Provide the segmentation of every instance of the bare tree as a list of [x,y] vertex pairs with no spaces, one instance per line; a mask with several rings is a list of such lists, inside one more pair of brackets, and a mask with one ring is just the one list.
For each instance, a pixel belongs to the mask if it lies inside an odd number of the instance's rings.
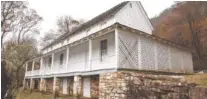
[[57,30],[51,29],[49,31],[45,33],[44,37],[42,39],[41,46],[43,46],[43,47],[47,45],[57,38],[58,37],[63,34],[67,33],[71,33],[72,31],[83,23],[84,23],[84,20],[76,20],[69,16],[62,16],[58,18],[56,24],[57,26]]
[[25,4],[26,6],[25,2],[13,1],[1,1],[1,33],[2,31],[1,38],[1,48],[3,45],[3,40],[6,34],[12,31],[12,29],[15,25],[14,26],[15,21],[18,17],[18,13],[22,11],[22,10],[26,8]]
[[43,38],[41,38],[41,44],[39,45],[44,46],[45,46],[52,42],[52,41],[61,35],[61,33],[57,33],[53,30],[52,29],[47,32],[45,34]]
[[39,34],[39,31],[38,24],[42,19],[42,17],[41,17],[37,14],[35,10],[31,9],[27,9],[29,10],[24,11],[24,14],[23,12],[20,18],[17,22],[17,23],[16,27],[13,28],[13,32],[16,33],[17,33],[17,43],[20,43],[23,39],[25,35],[25,34],[30,33],[35,33]]
[[2,31],[1,38],[1,49],[3,46],[3,40],[6,34],[11,33],[14,35],[17,35],[17,41],[19,44],[21,40],[25,34],[30,32],[35,33],[39,33],[39,32],[36,26],[42,19],[36,12],[36,11],[27,7],[28,5],[28,3],[24,1],[2,1],[1,4],[2,8],[1,6],[1,33]]
[[62,33],[62,34],[66,33],[70,33],[72,30],[74,28],[78,26],[79,26],[80,22],[81,21],[75,20],[71,17],[69,16],[62,16],[57,19],[58,32]]

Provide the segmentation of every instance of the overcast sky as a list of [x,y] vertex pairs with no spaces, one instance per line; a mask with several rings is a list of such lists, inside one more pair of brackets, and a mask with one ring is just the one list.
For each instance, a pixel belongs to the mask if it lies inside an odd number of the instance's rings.
[[[80,0],[82,1],[76,0],[29,0],[29,4],[31,8],[35,9],[39,15],[43,17],[44,20],[43,21],[41,24],[41,33],[47,32],[50,28],[51,29],[55,27],[56,20],[58,16],[67,15],[69,15],[73,17],[73,18],[80,19],[89,20],[94,17],[100,14],[114,6],[118,4],[123,1],[117,0]],[[169,1],[165,0],[166,1],[148,0],[144,0],[146,1],[141,1],[141,2],[149,17],[150,18],[156,15],[157,15],[166,8],[170,7],[173,3],[173,1]]]

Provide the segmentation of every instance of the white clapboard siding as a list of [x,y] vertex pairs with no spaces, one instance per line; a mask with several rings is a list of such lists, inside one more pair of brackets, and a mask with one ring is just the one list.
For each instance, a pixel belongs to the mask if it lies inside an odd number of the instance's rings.
[[121,11],[116,14],[115,18],[116,22],[120,22],[119,23],[130,27],[144,32],[150,34],[152,34],[152,31],[153,29],[150,22],[149,22],[148,18],[145,14],[144,10],[141,5],[140,2],[136,1],[132,1],[128,3],[125,7],[121,9]]
[[118,68],[135,69],[144,70],[163,71],[168,72],[187,73],[192,73],[193,71],[192,56],[190,52],[189,51],[177,48],[151,39],[147,37],[142,36],[138,34],[127,31],[126,30],[118,29],[118,38],[119,36],[118,45]]

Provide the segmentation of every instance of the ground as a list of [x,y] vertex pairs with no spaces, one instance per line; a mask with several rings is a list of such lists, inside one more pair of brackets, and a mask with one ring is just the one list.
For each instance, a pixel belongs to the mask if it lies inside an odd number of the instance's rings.
[[202,86],[207,87],[207,73],[203,74],[198,74],[190,75],[186,75],[185,77],[188,83],[195,83],[200,85],[198,86]]
[[[18,93],[16,97],[16,99],[53,99],[53,95],[50,93],[42,93],[38,91],[36,91],[30,92],[29,90],[25,90],[23,91]],[[57,99],[76,99],[74,97],[68,96],[63,96],[56,98]]]

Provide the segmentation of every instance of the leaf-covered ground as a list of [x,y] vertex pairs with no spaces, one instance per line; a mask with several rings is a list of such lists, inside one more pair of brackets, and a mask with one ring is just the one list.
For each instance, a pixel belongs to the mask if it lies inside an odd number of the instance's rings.
[[[43,93],[36,91],[31,92],[27,90],[25,90],[23,91],[18,93],[16,97],[16,99],[54,99],[52,94],[47,93]],[[74,97],[68,96],[64,96],[56,98],[57,99],[76,99]]]
[[199,86],[203,86],[207,87],[207,73],[203,74],[200,74],[188,75],[184,77],[186,78],[187,82],[191,83],[195,83],[201,85]]

